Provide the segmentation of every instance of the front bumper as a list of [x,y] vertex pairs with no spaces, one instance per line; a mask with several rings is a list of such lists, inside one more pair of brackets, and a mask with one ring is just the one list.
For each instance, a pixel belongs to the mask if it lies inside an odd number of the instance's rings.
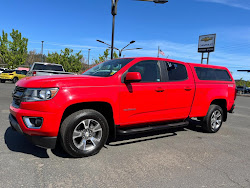
[[[28,135],[35,136],[55,137],[57,137],[58,134],[61,121],[61,113],[56,109],[53,110],[56,112],[50,112],[41,105],[40,106],[40,111],[28,109],[28,107],[35,107],[34,105],[36,104],[39,106],[35,101],[32,106],[32,102],[30,102],[30,106],[26,106],[26,109],[18,108],[13,107],[15,106],[10,105],[10,112],[16,120],[19,126],[24,133]],[[28,128],[25,124],[23,120],[23,117],[39,117],[43,118],[43,122],[41,128],[37,129],[32,128]],[[21,106],[23,105],[22,103]]]
[[49,148],[54,149],[56,145],[57,137],[38,136],[32,136],[24,133],[21,128],[16,119],[12,114],[9,114],[9,118],[10,124],[13,130],[14,130],[20,133],[21,134],[25,135],[28,139],[29,140],[35,145],[44,148]]

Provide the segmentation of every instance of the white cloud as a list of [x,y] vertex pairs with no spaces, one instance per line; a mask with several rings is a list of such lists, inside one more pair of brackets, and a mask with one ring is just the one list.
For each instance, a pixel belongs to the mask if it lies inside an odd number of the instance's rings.
[[243,9],[248,10],[250,10],[250,5],[249,0],[197,0],[200,1],[207,2],[216,3],[223,4],[229,6]]
[[[198,44],[185,44],[162,40],[158,41],[154,40],[148,40],[144,41],[138,41],[127,48],[135,48],[139,47],[144,49],[138,50],[124,51],[121,56],[125,55],[125,57],[138,57],[142,56],[151,57],[156,57],[158,52],[158,46],[160,46],[161,50],[165,53],[168,58],[182,61],[186,62],[201,63],[201,54],[197,52]],[[237,53],[227,48],[220,48],[219,44],[216,48],[215,52],[210,53],[210,59],[209,64],[216,65],[224,66],[228,68],[233,72],[233,76],[237,79],[242,77],[245,79],[250,80],[250,73],[241,73],[236,71],[239,69],[250,69],[250,54]],[[98,43],[93,42],[94,45],[69,44],[64,44],[51,42],[48,42],[48,46],[50,45],[54,46],[63,47],[69,47],[75,50],[78,50],[91,48],[91,59],[94,59],[98,57],[98,54],[102,54],[106,47],[107,46],[100,47]],[[128,43],[124,41],[115,41],[115,46],[119,48],[123,47]],[[52,48],[45,49],[43,50],[55,51],[59,51]],[[111,41],[102,40],[108,43]],[[41,48],[37,48],[38,51]]]

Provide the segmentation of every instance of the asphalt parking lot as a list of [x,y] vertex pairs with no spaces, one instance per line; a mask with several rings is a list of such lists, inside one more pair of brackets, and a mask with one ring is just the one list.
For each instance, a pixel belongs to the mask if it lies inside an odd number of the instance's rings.
[[[0,187],[120,187],[214,187],[250,187],[250,97],[238,97],[236,101],[236,109],[234,114],[229,114],[228,120],[217,134],[211,134],[203,133],[198,126],[191,129],[176,129],[139,135],[132,137],[120,137],[119,141],[111,143],[101,150],[99,154],[88,158],[76,159],[71,158],[59,149],[53,150],[45,150],[32,145],[21,135],[9,128],[8,116],[9,112],[8,109],[11,102],[11,93],[14,88],[14,84],[10,83],[0,84]],[[198,124],[195,120],[192,124]]]

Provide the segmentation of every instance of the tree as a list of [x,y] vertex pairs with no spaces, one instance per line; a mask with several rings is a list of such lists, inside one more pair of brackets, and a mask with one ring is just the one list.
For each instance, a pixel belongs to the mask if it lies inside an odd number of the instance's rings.
[[[42,54],[36,52],[36,50],[32,50],[28,52],[25,64],[29,66],[29,67],[35,62],[41,62],[42,56]],[[45,62],[46,57],[47,56],[43,55],[44,59]]]
[[[98,59],[95,60],[95,64],[98,64],[105,61],[109,60],[108,56],[109,58],[109,49],[106,49],[103,54],[104,55],[99,55]],[[114,51],[113,55],[114,59],[117,59],[118,57],[117,53]]]
[[8,59],[9,59],[8,46],[8,34],[4,32],[4,29],[2,32],[2,38],[0,35],[0,56],[2,63],[7,65]]
[[27,56],[27,51],[28,39],[21,36],[23,35],[17,30],[12,29],[12,31],[10,34],[12,40],[8,40],[8,34],[4,32],[4,29],[2,32],[2,37],[0,37],[0,56],[2,60],[3,63],[7,65],[8,68],[16,68],[21,65],[24,64]]
[[63,51],[62,49],[60,54],[56,52],[50,53],[48,53],[47,62],[60,64],[64,67],[65,71],[70,72],[77,72],[81,71],[83,65],[81,61],[82,61],[83,55],[81,55],[81,51],[75,54],[73,54],[73,49],[65,48]]

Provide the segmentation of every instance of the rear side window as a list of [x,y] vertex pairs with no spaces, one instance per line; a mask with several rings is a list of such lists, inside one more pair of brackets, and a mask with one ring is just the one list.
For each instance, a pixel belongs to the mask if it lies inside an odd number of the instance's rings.
[[21,71],[17,70],[16,73],[17,74],[21,74]]
[[230,76],[227,71],[228,70],[219,69],[207,68],[199,67],[195,67],[195,70],[197,75],[200,80],[207,80],[224,81],[232,81]]
[[178,63],[166,62],[166,64],[168,71],[168,75],[169,81],[182,81],[188,79],[187,71],[185,65],[180,64]]
[[26,75],[27,73],[27,71],[26,70],[22,70],[21,73],[21,74]]

